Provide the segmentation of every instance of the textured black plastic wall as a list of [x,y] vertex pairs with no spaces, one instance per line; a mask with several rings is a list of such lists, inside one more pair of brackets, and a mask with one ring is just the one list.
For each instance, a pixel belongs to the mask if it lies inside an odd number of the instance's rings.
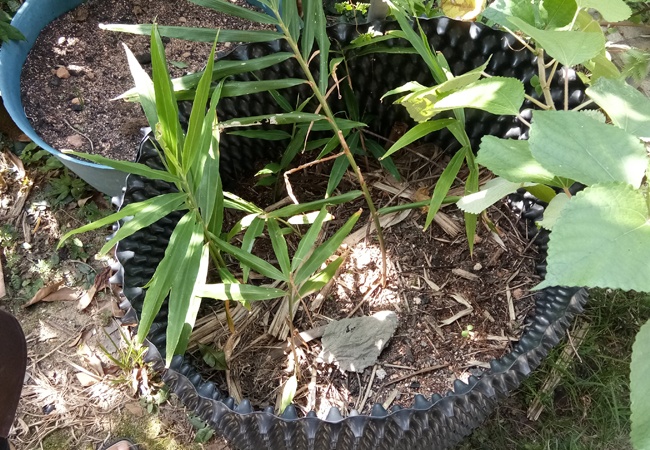
[[[521,383],[564,335],[574,315],[580,312],[587,298],[586,291],[576,288],[549,288],[537,294],[535,311],[525,332],[510,354],[491,362],[491,368],[478,377],[471,377],[467,383],[456,381],[453,391],[428,398],[418,395],[412,405],[385,410],[376,404],[369,416],[353,412],[344,418],[334,407],[323,420],[312,413],[300,418],[292,405],[279,417],[272,410],[254,411],[247,399],[238,404],[212,382],[204,381],[191,364],[181,356],[175,357],[171,367],[166,370],[159,349],[165,349],[166,303],[156,318],[148,337],[151,344],[147,357],[162,373],[165,381],[184,403],[234,446],[241,450],[364,449],[406,450],[451,448],[483,422],[498,402]],[[443,18],[421,21],[431,46],[445,54],[454,74],[458,75],[482,64],[491,56],[487,72],[493,75],[514,76],[525,82],[527,94],[537,96],[529,81],[537,72],[537,60],[510,35],[478,24],[458,22]],[[387,136],[395,122],[412,123],[404,108],[379,99],[386,91],[413,80],[431,86],[433,80],[425,63],[416,54],[362,54],[347,53],[349,72],[338,76],[349,75],[364,118],[372,131]],[[130,319],[136,320],[144,298],[143,286],[148,282],[163,256],[172,231],[181,215],[176,212],[120,242],[116,253],[121,266],[113,280],[122,284]],[[260,141],[227,134],[221,138],[222,171],[225,185],[234,186],[243,176],[249,176],[255,162],[280,155],[287,142]],[[527,138],[527,130],[518,119],[510,116],[496,116],[476,110],[466,110],[467,129],[475,149],[481,137],[487,134],[518,139]],[[220,119],[282,112],[269,93],[222,99],[218,111]],[[121,206],[175,190],[170,184],[131,175],[128,180]],[[232,77],[241,81],[303,76],[295,60],[288,61],[255,73]],[[224,58],[243,60],[289,50],[282,41],[238,47]],[[531,231],[535,231],[534,221],[542,215],[544,205],[523,194],[513,196],[513,209],[519,209]],[[367,25],[339,25],[329,30],[334,49],[341,48],[367,29]],[[140,147],[137,160],[154,168],[162,168],[154,142],[147,138]],[[575,106],[584,100],[584,86],[573,75],[569,75],[569,104]],[[454,150],[458,146],[450,133],[444,131],[428,136],[428,140],[445,149]],[[282,95],[292,104],[309,96],[305,86],[282,90]],[[552,95],[559,107],[562,99],[563,71],[557,71]],[[332,95],[333,111],[344,111],[344,101]],[[545,251],[548,236],[543,233],[536,235],[541,252]],[[396,39],[384,42],[386,47],[405,47],[405,42]],[[181,108],[181,116],[187,121],[191,105],[185,102]],[[529,120],[531,104],[526,102],[522,116]],[[382,29],[395,29],[396,23],[381,24]],[[540,273],[545,274],[545,262],[539,262]]]

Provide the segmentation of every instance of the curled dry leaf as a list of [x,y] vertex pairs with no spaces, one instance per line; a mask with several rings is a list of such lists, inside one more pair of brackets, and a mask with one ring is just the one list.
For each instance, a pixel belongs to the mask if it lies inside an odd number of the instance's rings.
[[22,306],[25,308],[41,301],[46,297],[59,289],[63,282],[62,280],[58,282],[45,286],[38,290],[34,296],[27,303]]

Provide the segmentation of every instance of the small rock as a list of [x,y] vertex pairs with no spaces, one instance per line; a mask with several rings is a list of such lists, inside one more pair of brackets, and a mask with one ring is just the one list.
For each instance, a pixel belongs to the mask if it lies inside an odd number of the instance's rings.
[[94,73],[92,72],[87,72],[85,75],[88,80],[94,80],[96,78]]
[[180,55],[184,58],[189,58],[191,56],[191,52],[185,52]]
[[413,299],[413,303],[416,305],[420,305],[422,303],[422,299],[419,297],[414,297]]
[[387,375],[386,371],[382,368],[378,368],[375,373],[376,378],[379,380],[384,380]]
[[65,67],[61,66],[56,69],[55,75],[60,79],[67,79],[70,77],[70,73],[69,72]]
[[186,23],[187,21],[188,20],[184,17],[180,17],[179,20],[180,23]]
[[328,324],[322,339],[323,351],[319,357],[329,363],[337,361],[341,370],[348,371],[362,372],[366,368],[374,364],[382,351],[396,330],[397,324],[397,315],[391,311],[382,311],[370,316],[338,320]]
[[416,381],[412,381],[409,386],[412,389],[419,389],[421,386],[420,382]]
[[150,64],[152,60],[151,59],[151,52],[135,55],[136,59],[141,65]]
[[78,98],[76,97],[72,99],[71,102],[74,105],[79,105],[81,104],[81,100]]
[[474,271],[478,271],[482,269],[484,267],[480,264],[482,263],[476,263],[473,268]]
[[71,135],[66,138],[66,142],[73,147],[78,148],[82,147],[85,142],[84,137],[78,134],[74,134],[76,135]]

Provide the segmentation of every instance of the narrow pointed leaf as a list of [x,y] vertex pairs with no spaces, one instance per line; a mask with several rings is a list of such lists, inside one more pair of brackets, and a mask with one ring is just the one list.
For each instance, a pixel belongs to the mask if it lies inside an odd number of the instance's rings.
[[447,118],[445,119],[441,119],[420,123],[409,130],[389,148],[383,156],[382,159],[384,159],[415,141],[433,132],[438,131],[457,121],[454,119]]
[[299,266],[303,264],[312,250],[315,244],[322,227],[323,222],[328,214],[327,209],[323,206],[313,223],[306,233],[299,242],[296,252],[294,254],[291,265],[291,271],[295,272]]
[[293,374],[285,383],[282,393],[279,411],[279,414],[282,414],[287,407],[291,404],[295,396],[297,389],[297,377]]
[[126,173],[138,175],[155,180],[161,180],[173,183],[180,182],[180,178],[171,174],[168,171],[153,169],[143,164],[139,163],[124,161],[113,160],[100,155],[89,154],[68,150],[63,151],[63,153],[74,155],[81,158],[86,159],[95,163],[105,165],[112,168]]
[[218,283],[216,284],[206,284],[200,292],[200,296],[220,300],[234,300],[240,302],[247,302],[269,300],[275,298],[283,297],[288,294],[281,289],[247,284],[231,283]]
[[230,16],[238,17],[249,21],[264,24],[277,25],[277,20],[269,15],[238,6],[229,1],[221,0],[189,0],[193,3],[210,8],[216,11],[224,13]]
[[477,192],[467,195],[457,202],[457,206],[462,210],[473,214],[479,214],[498,201],[515,192],[525,184],[523,183],[509,181],[503,178],[497,177],[486,182],[482,189]]
[[289,217],[308,211],[316,210],[324,206],[335,205],[345,203],[353,200],[359,197],[362,193],[361,191],[356,190],[350,191],[340,195],[310,202],[285,206],[276,210],[266,214],[267,217],[272,218],[278,218]]
[[295,271],[294,282],[296,285],[300,285],[315,273],[325,261],[335,253],[343,241],[349,234],[360,216],[361,211],[358,211],[331,237],[316,249],[302,265]]
[[425,230],[427,229],[433,220],[433,218],[438,211],[442,203],[453,183],[462,165],[465,155],[464,149],[460,149],[452,158],[443,171],[438,181],[435,186],[431,200],[429,204],[429,208],[425,222]]
[[232,135],[236,135],[248,138],[254,139],[258,139],[275,141],[280,140],[291,139],[291,134],[290,134],[283,130],[245,130],[241,131],[230,131],[226,134]]
[[158,121],[154,89],[152,80],[146,72],[141,66],[134,55],[124,43],[123,46],[127,56],[127,61],[136,87],[134,89],[137,94],[150,127],[154,129]]
[[334,261],[327,265],[327,267],[310,278],[300,287],[299,293],[300,299],[306,296],[319,291],[324,288],[331,279],[335,276],[336,272],[344,260],[343,257],[337,257]]
[[[68,232],[63,236],[61,238],[57,246],[57,249],[61,247],[65,241],[74,235],[82,233],[111,225],[125,217],[134,216],[145,210],[146,211],[159,201],[160,196],[140,202],[128,204],[117,212],[98,220]],[[166,196],[179,196],[184,197],[183,194],[176,193],[172,194],[163,194]]]
[[[279,33],[274,31],[258,30],[253,31],[233,30],[220,30],[213,28],[194,28],[179,26],[158,26],[160,36],[202,42],[213,42],[217,36],[217,33],[219,37],[218,42],[266,42],[276,40],[283,36]],[[151,35],[152,25],[148,24],[131,25],[123,24],[100,24],[100,29],[142,35]]]
[[201,78],[197,87],[188,124],[187,132],[182,152],[182,165],[187,175],[198,155],[203,153],[207,148],[206,141],[210,145],[206,135],[211,135],[211,129],[205,129],[206,106],[210,95],[210,86],[212,82],[211,75],[214,63],[216,44],[215,40],[211,49],[203,76]]
[[183,344],[181,339],[184,334],[188,339],[192,324],[188,323],[188,315],[191,309],[197,309],[196,301],[192,301],[193,293],[197,282],[204,284],[206,279],[197,280],[197,276],[201,267],[204,239],[201,223],[196,221],[192,214],[190,221],[191,231],[190,239],[181,259],[177,261],[178,265],[175,271],[170,293],[169,304],[169,314],[167,323],[166,360],[168,366],[174,355],[184,352],[187,341]]
[[154,26],[151,38],[151,51],[153,80],[159,124],[154,128],[157,136],[160,131],[161,137],[159,140],[166,154],[172,155],[172,158],[180,162],[180,149],[183,139],[183,134],[178,117],[178,106],[175,98],[168,71],[164,49],[161,39],[156,27]]
[[158,265],[150,282],[144,298],[140,320],[138,327],[138,342],[142,343],[146,337],[149,331],[155,317],[159,311],[163,302],[170,290],[174,276],[178,268],[179,260],[185,254],[193,233],[192,213],[188,212],[185,216],[183,216],[174,229],[162,260]]
[[215,239],[214,242],[220,249],[235,256],[240,262],[249,266],[262,275],[275,280],[288,281],[287,277],[282,272],[266,261],[226,242],[220,239]]
[[182,208],[187,197],[185,193],[170,193],[160,195],[153,198],[151,202],[147,202],[147,206],[143,208],[130,220],[123,223],[119,229],[101,249],[99,253],[102,255],[109,251],[117,242],[131,235],[137,231],[150,225],[174,211]]
[[270,218],[267,222],[268,231],[271,239],[273,250],[283,273],[288,276],[290,272],[290,262],[287,244],[276,219]]
[[[256,239],[263,234],[264,225],[264,221],[257,214],[252,220],[246,229],[244,236],[242,240],[242,245],[241,249],[249,254],[251,252],[254,245]],[[242,264],[242,269],[243,273],[242,278],[244,283],[248,282],[248,278],[250,271],[250,266]]]
[[224,128],[246,126],[252,126],[265,124],[278,125],[298,123],[314,122],[324,120],[328,120],[326,116],[320,114],[291,112],[292,113],[283,113],[254,116],[232,119],[220,123],[220,127]]

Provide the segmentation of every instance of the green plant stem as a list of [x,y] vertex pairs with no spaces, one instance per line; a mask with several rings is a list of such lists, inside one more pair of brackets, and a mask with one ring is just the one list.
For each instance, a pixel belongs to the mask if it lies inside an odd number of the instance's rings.
[[[538,67],[538,73],[540,82],[540,86],[542,90],[547,106],[551,109],[555,109],[554,104],[550,90],[550,86],[547,80],[546,73],[546,67],[544,63],[544,50],[540,48],[536,51]],[[554,73],[554,70],[551,72]]]
[[279,21],[279,25],[285,35],[285,37],[291,48],[308,81],[308,83],[318,101],[342,147],[346,157],[359,183],[370,212],[371,218],[375,225],[378,239],[382,256],[382,285],[386,285],[386,254],[385,243],[377,210],[373,202],[368,188],[364,178],[344,137],[342,132],[336,124],[334,115],[326,99],[320,90],[308,66],[308,62],[304,60],[296,42],[292,39],[288,29],[280,16],[279,12],[274,11]]

